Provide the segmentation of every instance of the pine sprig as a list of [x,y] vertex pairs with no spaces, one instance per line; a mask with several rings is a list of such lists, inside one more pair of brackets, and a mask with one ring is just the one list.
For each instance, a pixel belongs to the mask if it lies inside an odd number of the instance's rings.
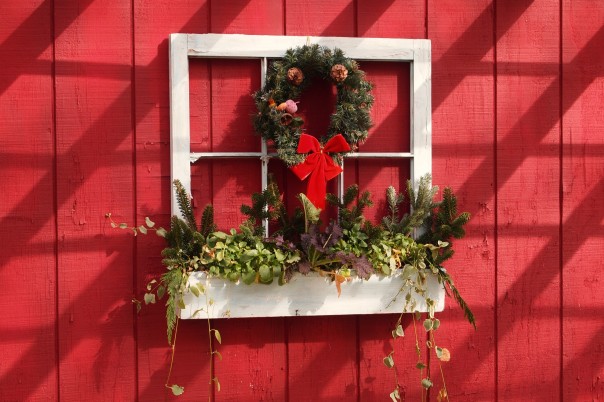
[[197,230],[197,226],[194,215],[193,209],[191,203],[191,199],[189,195],[182,184],[179,180],[174,180],[173,184],[175,188],[176,193],[176,197],[180,212],[191,230],[195,231]]
[[266,189],[259,193],[252,193],[252,206],[242,205],[240,210],[243,214],[248,216],[248,221],[247,225],[252,227],[255,235],[261,235],[264,231],[262,224],[265,219],[272,221],[283,221],[286,214],[285,207],[282,201],[278,186],[275,182],[270,182]]
[[463,226],[469,222],[471,216],[468,212],[464,212],[458,215],[457,206],[457,199],[451,189],[447,187],[443,192],[443,200],[439,203],[434,205],[432,213],[426,222],[426,231],[419,241],[423,243],[428,243],[437,244],[439,241],[448,243],[448,246],[443,249],[434,262],[439,266],[446,260],[452,257],[454,253],[452,239],[462,239],[465,235],[465,230]]
[[417,191],[416,191],[410,181],[407,182],[407,191],[411,206],[411,212],[408,216],[408,223],[405,223],[409,234],[413,229],[421,227],[429,216],[432,210],[435,205],[433,200],[438,190],[437,186],[431,187],[431,175],[427,174],[420,178]]
[[214,221],[214,210],[213,205],[209,204],[204,208],[201,219],[201,225],[200,232],[202,236],[207,237],[211,233],[216,231],[217,227]]
[[393,233],[399,233],[403,231],[402,225],[402,221],[399,217],[399,205],[403,203],[405,198],[403,193],[398,193],[393,186],[389,186],[386,191],[386,199],[390,213],[390,216],[387,216],[382,219],[383,224],[386,229]]
[[464,315],[470,324],[476,329],[475,317],[468,305],[462,297],[458,290],[455,286],[452,279],[448,273],[441,269],[439,269],[439,275],[442,279],[448,286],[451,291],[454,298],[464,313]]
[[420,178],[417,191],[415,190],[411,181],[407,181],[406,189],[408,201],[410,205],[411,212],[406,214],[401,218],[399,218],[399,207],[404,201],[404,195],[396,191],[392,186],[387,189],[386,195],[390,216],[383,217],[382,222],[386,229],[392,233],[401,233],[405,235],[410,235],[414,229],[420,228],[429,216],[432,210],[435,205],[433,201],[434,197],[438,190],[437,186],[431,187],[431,175],[426,175]]
[[[371,193],[368,191],[364,191],[359,197],[359,190],[358,185],[354,184],[345,189],[342,201],[340,201],[338,197],[332,194],[327,194],[326,200],[330,204],[338,208],[339,223],[342,228],[349,230],[356,224],[362,224],[365,220],[363,214],[365,209],[372,206]],[[358,197],[356,204],[354,202],[357,198]]]

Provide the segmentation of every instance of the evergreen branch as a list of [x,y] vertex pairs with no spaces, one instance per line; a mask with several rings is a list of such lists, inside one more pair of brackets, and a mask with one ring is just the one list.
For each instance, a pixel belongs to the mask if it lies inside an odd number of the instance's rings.
[[442,262],[452,257],[453,253],[452,244],[452,238],[459,239],[465,237],[465,229],[462,227],[469,222],[471,216],[467,211],[457,215],[457,199],[451,189],[447,187],[443,192],[443,201],[433,206],[432,213],[426,221],[426,232],[419,240],[420,243],[427,244],[427,243],[436,244],[440,241],[449,243],[447,247],[443,248],[435,262],[439,266]]
[[430,215],[431,211],[435,205],[433,199],[439,187],[432,187],[430,183],[432,177],[428,174],[420,178],[416,192],[411,181],[407,181],[406,189],[411,211],[399,219],[399,205],[404,202],[404,195],[396,191],[392,186],[387,189],[386,194],[387,201],[390,212],[390,216],[386,216],[382,220],[383,225],[392,233],[401,233],[405,235],[410,235],[414,229],[421,227]]
[[190,197],[182,184],[179,180],[174,180],[173,184],[175,188],[177,201],[179,209],[182,214],[184,219],[191,230],[196,231],[197,227],[192,206],[190,201]]
[[[349,230],[356,224],[360,224],[364,222],[365,218],[363,215],[365,208],[372,206],[371,193],[368,191],[364,191],[359,197],[359,190],[358,185],[354,184],[345,189],[342,201],[340,201],[338,197],[332,194],[327,194],[326,198],[328,203],[338,208],[339,223],[342,228]],[[356,204],[352,204],[358,198]]]
[[248,225],[254,228],[254,233],[261,236],[264,231],[262,224],[262,222],[266,219],[270,221],[281,221],[282,223],[287,220],[285,217],[286,213],[284,204],[281,200],[281,196],[277,184],[272,180],[264,191],[252,194],[252,206],[242,205],[240,209],[242,213],[248,217]]
[[211,233],[216,231],[217,227],[214,222],[214,209],[212,204],[208,204],[205,208],[202,214],[201,223],[201,227],[200,232],[202,236],[207,237]]
[[452,293],[454,298],[464,313],[464,315],[469,322],[476,329],[475,317],[468,305],[462,297],[458,290],[455,286],[451,278],[448,273],[444,272],[443,270],[439,270],[439,275],[449,287]]

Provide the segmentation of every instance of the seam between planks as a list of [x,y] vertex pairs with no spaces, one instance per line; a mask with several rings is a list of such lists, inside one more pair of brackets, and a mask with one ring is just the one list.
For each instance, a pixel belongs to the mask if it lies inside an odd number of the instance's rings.
[[563,120],[563,77],[563,70],[564,66],[563,61],[563,31],[564,27],[563,20],[563,9],[564,1],[560,0],[559,5],[559,235],[559,268],[560,272],[559,289],[559,345],[560,349],[559,360],[559,400],[564,401],[564,340],[563,336],[564,332],[564,262],[563,256],[564,248],[563,234],[564,204],[563,184],[564,162],[564,151],[563,147],[564,143]]
[[56,380],[56,392],[57,400],[60,400],[60,348],[59,337],[60,333],[59,326],[59,319],[60,315],[59,308],[59,254],[58,241],[59,237],[58,220],[58,184],[57,180],[58,164],[57,141],[57,130],[56,73],[56,51],[55,40],[56,32],[55,21],[56,17],[55,8],[55,1],[51,0],[50,3],[51,10],[50,15],[50,38],[52,57],[51,71],[52,93],[52,105],[51,109],[52,129],[53,161],[52,167],[53,186],[53,199],[52,197],[54,216],[54,253],[55,283],[54,289],[55,315],[54,323],[55,335],[55,358]]
[[[138,203],[137,190],[137,160],[136,111],[136,63],[135,48],[136,46],[135,21],[134,17],[135,13],[135,1],[131,0],[131,17],[131,74],[130,78],[131,82],[131,134],[132,140],[131,144],[132,148],[132,186],[133,190],[132,199],[133,204],[132,206],[133,220],[137,225],[137,207]],[[136,309],[132,304],[132,329],[134,353],[134,390],[135,400],[139,401],[139,365],[138,342],[139,337],[138,330],[138,315]],[[135,296],[137,292],[138,254],[138,245],[136,237],[132,237],[133,244],[132,265],[132,295]]]
[[498,336],[499,332],[498,317],[499,312],[498,299],[499,290],[498,283],[498,239],[498,190],[499,186],[498,179],[498,137],[497,139],[498,123],[497,115],[498,107],[497,84],[498,72],[497,65],[498,61],[497,46],[497,1],[493,1],[492,5],[493,27],[492,43],[493,49],[493,177],[494,220],[494,229],[493,233],[494,245],[494,326],[494,369],[494,402],[499,401],[499,387],[498,383],[499,371],[499,341]]

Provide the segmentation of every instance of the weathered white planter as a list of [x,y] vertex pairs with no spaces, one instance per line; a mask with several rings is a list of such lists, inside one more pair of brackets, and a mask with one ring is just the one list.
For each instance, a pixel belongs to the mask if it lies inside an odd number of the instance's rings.
[[[399,313],[404,310],[407,289],[401,289],[402,281],[399,276],[381,277],[374,275],[368,280],[354,279],[341,285],[342,290],[339,298],[334,281],[314,273],[306,276],[297,273],[288,284],[281,286],[275,280],[271,285],[236,283],[216,278],[208,278],[202,271],[191,274],[189,281],[192,286],[202,282],[206,290],[207,300],[211,300],[209,308],[206,303],[206,296],[202,294],[198,297],[191,293],[187,293],[183,300],[187,308],[180,310],[180,319],[207,319],[207,309],[211,318],[306,316],[366,314]],[[435,276],[429,275],[426,296],[435,301],[435,311],[443,311],[445,293],[444,289]],[[427,307],[423,297],[413,293],[416,304],[414,311],[427,312]]]

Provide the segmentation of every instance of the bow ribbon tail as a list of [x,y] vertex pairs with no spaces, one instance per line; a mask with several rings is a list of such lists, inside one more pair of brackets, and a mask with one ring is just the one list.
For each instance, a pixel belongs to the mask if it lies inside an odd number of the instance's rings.
[[318,165],[313,171],[309,178],[307,186],[307,195],[310,201],[318,208],[325,211],[326,201],[325,199],[326,195],[326,185],[327,181],[325,167],[325,158],[318,158]]
[[321,169],[321,165],[324,165],[324,159],[320,153],[313,153],[307,157],[303,163],[296,165],[291,168],[292,172],[301,180],[308,179],[306,194],[309,200],[318,208],[325,209],[326,182],[325,169]]

